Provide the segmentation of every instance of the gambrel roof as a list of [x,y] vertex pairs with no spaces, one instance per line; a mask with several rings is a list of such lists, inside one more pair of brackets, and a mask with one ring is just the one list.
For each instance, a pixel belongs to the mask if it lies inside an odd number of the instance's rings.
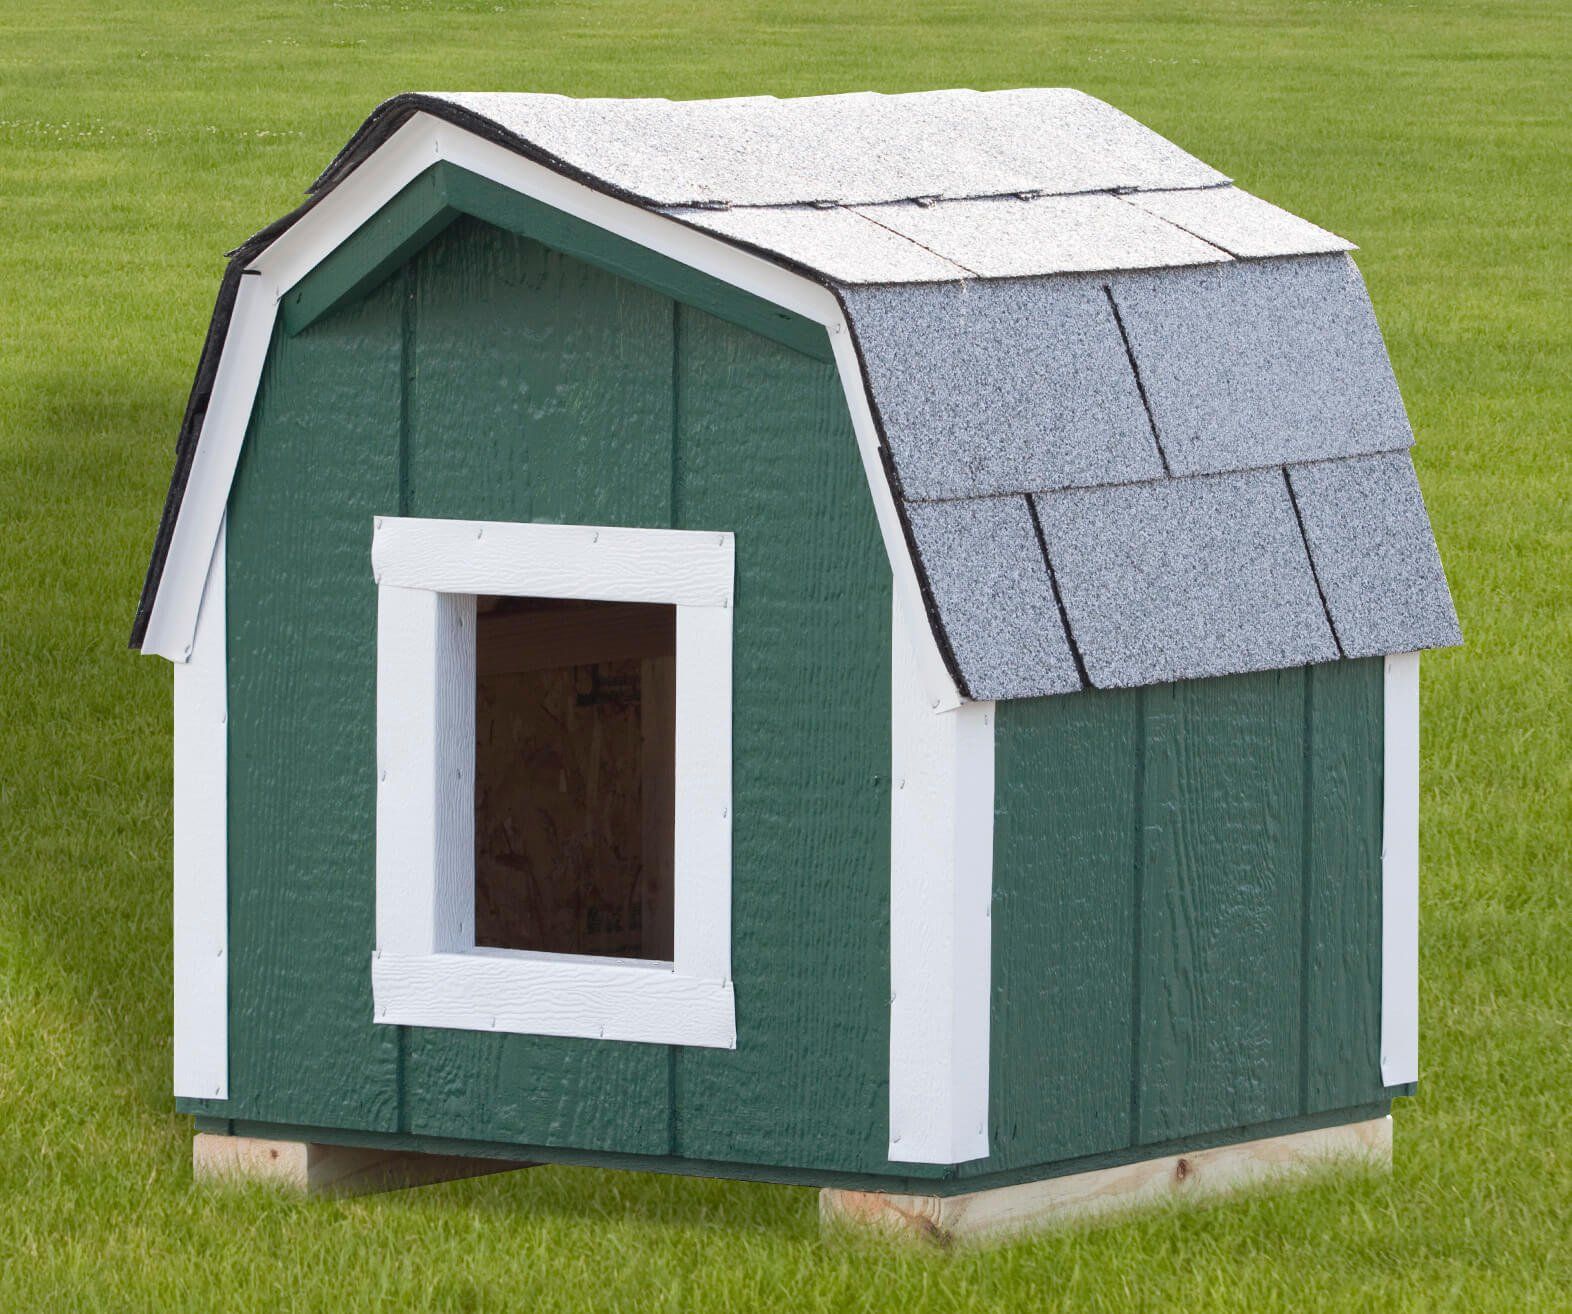
[[855,413],[864,394],[900,536],[885,532],[898,578],[912,572],[958,693],[982,700],[1138,685],[1454,644],[1461,637],[1409,456],[1411,431],[1350,243],[1235,188],[1226,177],[1111,107],[1070,89],[710,100],[580,100],[536,94],[402,95],[378,108],[313,186],[308,203],[240,248],[231,265],[180,440],[180,458],[132,641],[143,645],[200,435],[241,271],[421,116],[454,127],[605,196],[780,266],[834,294],[855,347],[855,378],[844,378]]

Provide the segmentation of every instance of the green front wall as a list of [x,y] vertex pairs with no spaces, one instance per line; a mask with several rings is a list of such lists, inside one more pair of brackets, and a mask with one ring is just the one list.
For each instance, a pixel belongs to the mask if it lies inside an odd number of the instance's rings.
[[[292,296],[272,345],[228,512],[231,1099],[181,1105],[247,1129],[439,1148],[519,1146],[550,1157],[790,1180],[924,1182],[938,1190],[1034,1175],[1378,1111],[1385,1097],[1378,1077],[1381,664],[1375,661],[998,706],[991,1158],[955,1170],[887,1162],[890,576],[838,381],[820,330],[703,280],[696,281],[452,170],[424,179]],[[375,592],[369,562],[372,517],[385,514],[731,530],[736,532],[733,944],[739,1047],[726,1051],[378,1026],[372,1023],[369,960],[374,937]]]
[[[834,367],[523,237],[461,218],[377,288],[273,343],[229,509],[231,1092],[226,1118],[815,1168],[882,1169],[887,1079],[890,576]],[[373,1025],[369,968],[374,926],[375,592],[369,561],[372,517],[384,514],[732,530],[738,535],[735,628],[733,954],[739,1048],[729,1051]]]

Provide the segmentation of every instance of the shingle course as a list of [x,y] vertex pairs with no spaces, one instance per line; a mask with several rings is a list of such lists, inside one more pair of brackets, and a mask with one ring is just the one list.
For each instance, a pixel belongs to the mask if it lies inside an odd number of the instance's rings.
[[1103,191],[1070,196],[1047,196],[1030,199],[996,198],[946,202],[925,206],[908,202],[859,207],[856,212],[986,279],[1080,272],[1154,268],[1227,261],[1231,257],[1224,251]]
[[956,660],[970,695],[977,699],[1018,698],[1072,692],[1082,687],[1042,560],[1026,499],[1019,496],[909,505],[906,513]]
[[657,205],[785,205],[821,202],[868,203],[926,196],[965,197],[1033,192],[1060,193],[1121,188],[1208,186],[1226,178],[1111,106],[1069,88],[993,92],[954,90],[888,95],[868,93],[786,99],[759,97],[704,101],[579,99],[539,94],[433,93],[435,98],[476,113],[577,170]]
[[1162,445],[1175,474],[1197,474],[1404,449],[1413,436],[1362,280],[1347,255],[1324,255],[1127,275],[1112,279],[1112,286]]
[[1346,656],[1359,657],[1460,644],[1461,634],[1411,459],[1405,451],[1372,457],[1289,467],[1289,474],[1308,544],[1336,631]]
[[1106,293],[1095,279],[1050,279],[845,290],[843,295],[900,484],[907,499],[933,500],[1152,478],[1163,473],[1149,424]]
[[1352,243],[1238,188],[1226,187],[1133,193],[1121,197],[1122,202],[1164,220],[1239,258],[1258,258],[1282,255],[1344,252],[1354,249]]
[[1095,687],[1125,687],[1329,661],[1338,658],[1281,470],[1274,469],[1042,494],[1034,498],[1072,635]]

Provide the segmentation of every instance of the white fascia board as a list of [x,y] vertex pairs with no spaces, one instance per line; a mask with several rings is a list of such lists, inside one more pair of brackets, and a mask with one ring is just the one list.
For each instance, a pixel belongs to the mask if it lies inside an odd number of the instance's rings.
[[[919,583],[879,453],[879,440],[862,374],[840,304],[824,285],[672,219],[606,195],[429,114],[416,113],[318,203],[253,260],[241,285],[262,280],[243,306],[238,300],[219,364],[221,374],[229,362],[231,340],[244,346],[233,369],[236,403],[219,414],[210,406],[193,468],[155,604],[144,649],[182,661],[196,619],[190,570],[204,571],[217,527],[206,507],[216,505],[220,514],[228,494],[279,299],[428,166],[443,159],[825,326],[853,420],[854,432],[898,594],[913,616],[925,616]],[[916,640],[919,677],[931,707],[955,708],[962,702],[930,629]],[[213,461],[200,462],[211,433],[222,435]],[[193,525],[181,535],[190,505]]]
[[988,1156],[995,704],[969,701],[950,711],[933,709],[920,681],[913,639],[926,624],[909,622],[897,597],[892,624],[891,971],[888,1158],[894,1163],[957,1164]]
[[272,334],[277,297],[266,275],[241,276],[227,336],[223,343],[204,420],[143,641],[142,652],[184,663],[192,653],[204,589]]
[[220,524],[189,658],[174,670],[174,851],[173,855],[174,971],[174,1093],[184,1098],[227,1099],[227,1033],[228,975],[227,930],[227,693],[224,527]]
[[1419,652],[1394,654],[1385,658],[1382,883],[1381,1069],[1383,1084],[1390,1087],[1418,1080],[1419,840]]

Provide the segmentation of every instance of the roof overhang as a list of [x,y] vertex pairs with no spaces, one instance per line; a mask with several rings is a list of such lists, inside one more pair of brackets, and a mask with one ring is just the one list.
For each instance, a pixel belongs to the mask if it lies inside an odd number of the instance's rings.
[[1367,292],[1342,239],[1254,197],[1117,110],[1074,92],[1045,90],[700,102],[582,101],[542,95],[399,95],[378,108],[314,184],[308,201],[233,253],[177,446],[176,467],[131,642],[179,662],[189,654],[209,567],[275,324],[292,334],[392,272],[458,214],[471,214],[835,363],[849,414],[926,698],[934,706],[1160,683],[1448,645],[1461,638],[1408,450],[1413,437]]
[[[365,157],[324,177],[324,186],[305,205],[237,250],[228,270],[181,439],[180,458],[132,640],[142,651],[183,663],[191,652],[203,591],[277,317],[288,294],[434,164],[444,161],[718,280],[824,328],[842,385],[900,605],[914,618],[929,611],[892,490],[862,368],[840,299],[826,283],[562,173],[426,109],[411,114],[368,149]],[[957,707],[962,700],[931,617],[915,655],[925,694],[936,709]]]

